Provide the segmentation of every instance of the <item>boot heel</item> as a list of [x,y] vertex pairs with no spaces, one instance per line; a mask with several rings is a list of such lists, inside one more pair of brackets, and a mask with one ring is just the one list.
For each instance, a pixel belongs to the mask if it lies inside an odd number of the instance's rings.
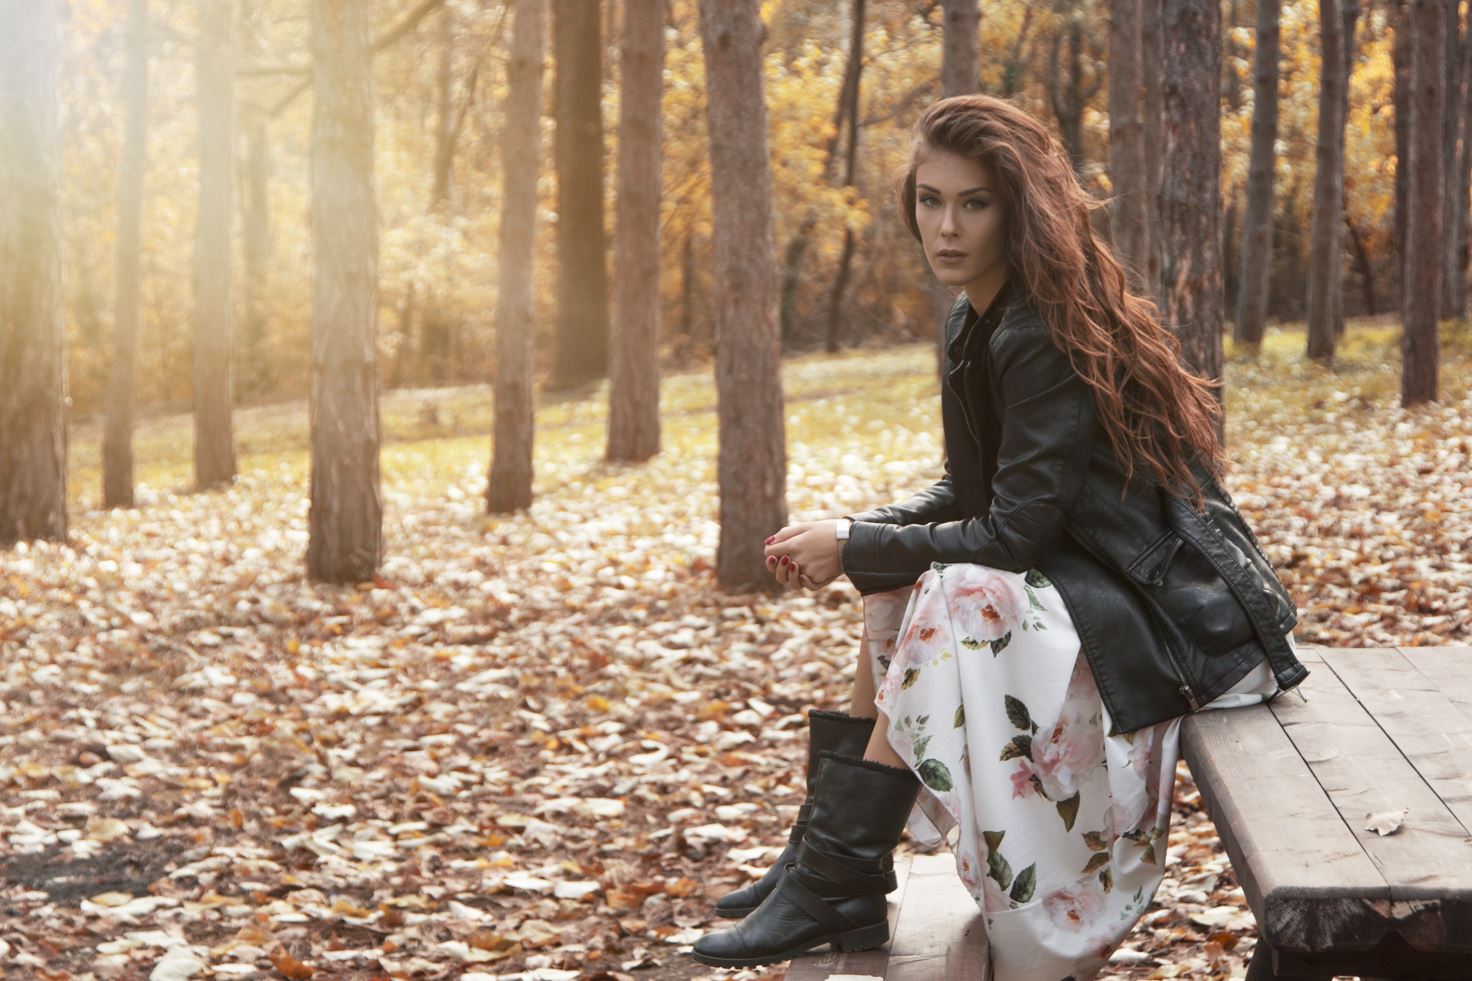
[[889,929],[887,920],[878,924],[851,931],[834,938],[831,943],[838,951],[851,952],[873,949],[883,945],[889,940]]

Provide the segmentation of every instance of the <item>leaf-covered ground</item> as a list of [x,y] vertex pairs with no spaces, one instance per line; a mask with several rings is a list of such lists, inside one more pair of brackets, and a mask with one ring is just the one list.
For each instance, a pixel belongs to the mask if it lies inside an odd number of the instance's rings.
[[[698,966],[684,952],[701,932],[727,924],[710,916],[715,896],[761,872],[782,843],[801,799],[806,709],[846,706],[861,622],[857,593],[843,581],[819,593],[726,595],[715,589],[714,391],[705,372],[665,379],[663,453],[640,467],[602,464],[605,390],[546,402],[538,409],[536,505],[515,517],[486,517],[480,504],[489,452],[486,390],[397,391],[384,397],[384,565],[371,584],[316,586],[303,579],[307,508],[306,411],[301,403],[246,410],[236,417],[242,476],[224,492],[189,494],[189,418],[152,419],[138,431],[139,508],[99,511],[96,426],[72,434],[72,538],[0,552],[0,975],[42,978],[781,978],[785,967],[727,973]],[[1229,364],[1229,486],[1300,604],[1300,642],[1353,646],[1468,642],[1472,632],[1472,442],[1467,330],[1451,325],[1443,341],[1442,404],[1400,410],[1394,327],[1356,323],[1334,370],[1303,362],[1301,334],[1272,335],[1259,365]],[[921,346],[790,360],[786,367],[791,520],[825,517],[901,498],[937,475],[940,449],[936,372],[931,350]],[[1116,978],[1241,976],[1254,925],[1183,767],[1166,883],[1114,966]]]

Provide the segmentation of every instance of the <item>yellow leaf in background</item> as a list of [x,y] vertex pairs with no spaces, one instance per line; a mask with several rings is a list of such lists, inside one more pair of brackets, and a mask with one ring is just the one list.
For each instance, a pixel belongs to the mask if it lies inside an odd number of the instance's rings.
[[112,908],[120,907],[130,902],[135,898],[132,894],[123,892],[106,892],[89,898],[94,905]]
[[607,698],[601,695],[594,694],[586,697],[585,703],[590,710],[597,712],[607,712],[611,706]]

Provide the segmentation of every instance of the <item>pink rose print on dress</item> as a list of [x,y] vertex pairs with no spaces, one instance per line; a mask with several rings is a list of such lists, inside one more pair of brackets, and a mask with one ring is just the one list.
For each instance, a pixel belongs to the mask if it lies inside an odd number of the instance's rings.
[[1043,898],[1042,904],[1050,919],[1059,929],[1075,933],[1080,932],[1100,917],[1107,905],[1103,888],[1090,876],[1053,892]]
[[1031,763],[1043,792],[1049,799],[1060,802],[1077,794],[1083,778],[1088,772],[1104,762],[1105,751],[1099,702],[1091,673],[1085,659],[1081,655],[1076,661],[1058,720],[1035,735],[1031,742]]
[[1012,787],[1012,799],[1024,798],[1030,796],[1035,790],[1035,777],[1029,761],[1025,759],[1016,760],[1017,768],[1010,776]]
[[976,564],[958,564],[947,567],[947,593],[953,622],[963,637],[982,642],[999,640],[1015,628],[1027,606],[1028,600],[1019,576]]

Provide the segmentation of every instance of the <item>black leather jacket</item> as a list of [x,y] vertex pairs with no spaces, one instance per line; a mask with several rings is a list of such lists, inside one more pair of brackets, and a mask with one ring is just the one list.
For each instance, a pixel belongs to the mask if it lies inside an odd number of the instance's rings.
[[[840,558],[844,573],[863,595],[913,583],[936,562],[976,563],[1015,573],[1037,569],[1057,587],[1066,604],[1116,732],[1127,732],[1200,709],[1267,658],[1281,691],[1299,684],[1308,673],[1285,639],[1297,621],[1297,609],[1226,491],[1194,460],[1192,470],[1207,486],[1208,502],[1204,514],[1162,489],[1140,466],[1127,484],[1097,417],[1092,391],[1057,347],[1038,313],[1024,301],[1012,300],[985,346],[957,343],[970,308],[962,294],[947,317],[942,413],[946,451],[945,477],[905,502],[857,514]],[[984,436],[1000,432],[995,448]]]

